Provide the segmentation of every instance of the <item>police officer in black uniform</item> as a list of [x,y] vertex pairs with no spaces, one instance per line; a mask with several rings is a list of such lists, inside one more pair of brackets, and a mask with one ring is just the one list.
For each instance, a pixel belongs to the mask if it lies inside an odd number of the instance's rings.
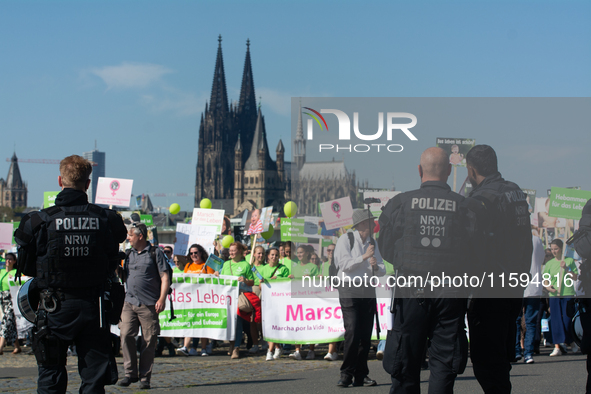
[[475,376],[485,393],[511,393],[510,375],[511,363],[515,358],[516,319],[522,306],[523,287],[519,286],[512,288],[505,283],[505,287],[501,288],[498,275],[504,274],[507,279],[512,273],[519,278],[524,273],[529,274],[531,262],[532,244],[530,218],[526,196],[517,184],[504,180],[498,170],[496,153],[489,145],[476,145],[465,155],[469,179],[474,187],[469,196],[484,203],[486,207],[484,221],[487,240],[481,254],[485,259],[485,269],[488,275],[492,274],[498,282],[480,291],[489,293],[478,295],[469,306],[468,317],[470,332],[470,352]]
[[82,382],[80,393],[105,393],[104,385],[116,382],[116,365],[113,369],[108,318],[105,312],[104,290],[108,279],[118,265],[119,243],[126,239],[127,230],[121,218],[115,211],[104,209],[89,203],[86,191],[90,184],[91,164],[81,156],[73,155],[61,160],[58,182],[62,190],[56,198],[54,207],[31,213],[24,217],[15,233],[15,239],[19,246],[18,272],[35,278],[30,290],[38,289],[40,298],[33,338],[34,350],[38,365],[38,393],[65,393],[67,386],[66,358],[68,345],[75,344],[78,356],[78,366]]
[[450,277],[464,274],[474,262],[478,238],[476,212],[483,206],[475,200],[467,199],[452,191],[446,183],[451,170],[448,154],[442,148],[430,148],[423,152],[418,169],[421,180],[420,189],[397,195],[386,204],[380,217],[380,234],[378,245],[386,260],[392,262],[401,277],[437,275],[441,278],[440,287],[431,291],[430,284],[420,283],[406,287],[395,287],[395,314],[393,328],[388,333],[383,365],[392,378],[391,393],[418,393],[420,389],[420,374],[424,348],[427,337],[431,340],[429,363],[430,372],[429,393],[452,393],[456,376],[464,371],[467,360],[467,340],[464,328],[464,317],[466,309],[466,292],[452,288],[450,280],[442,278],[443,274]]

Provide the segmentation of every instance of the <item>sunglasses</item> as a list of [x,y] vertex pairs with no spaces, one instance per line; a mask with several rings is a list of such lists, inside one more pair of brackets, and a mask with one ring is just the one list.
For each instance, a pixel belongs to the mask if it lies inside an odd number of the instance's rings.
[[198,255],[201,253],[197,252],[190,252],[190,255]]

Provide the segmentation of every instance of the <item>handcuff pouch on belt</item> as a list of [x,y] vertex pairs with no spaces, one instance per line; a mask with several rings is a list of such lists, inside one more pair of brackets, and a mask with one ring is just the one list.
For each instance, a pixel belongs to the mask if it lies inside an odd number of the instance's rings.
[[49,290],[42,290],[40,296],[40,302],[35,325],[32,332],[33,340],[33,349],[38,365],[49,367],[52,366],[63,365],[65,362],[64,356],[60,350],[61,339],[52,334],[48,326],[47,314],[53,312],[59,307],[59,299],[53,291]]

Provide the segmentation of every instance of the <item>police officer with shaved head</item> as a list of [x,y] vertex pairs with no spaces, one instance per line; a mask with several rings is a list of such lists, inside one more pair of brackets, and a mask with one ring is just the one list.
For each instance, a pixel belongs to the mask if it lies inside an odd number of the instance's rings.
[[[476,260],[476,249],[482,238],[479,234],[477,223],[477,212],[483,208],[478,201],[464,197],[452,191],[446,182],[452,169],[448,155],[443,149],[434,147],[425,150],[421,156],[418,168],[422,186],[418,189],[397,195],[386,204],[379,219],[380,227],[379,247],[385,260],[392,262],[397,270],[398,278],[407,277],[409,282],[396,281],[399,285],[395,290],[393,327],[388,333],[383,365],[392,378],[391,393],[418,393],[420,389],[420,374],[427,337],[431,340],[429,355],[429,393],[452,393],[456,375],[463,373],[467,360],[467,340],[464,329],[464,317],[466,310],[466,293],[463,288],[455,289],[444,276],[451,278],[456,275],[462,276]],[[427,282],[427,277],[439,276],[439,282],[434,278]],[[415,277],[415,282],[411,283],[411,277]],[[431,283],[438,286],[431,289]]]
[[[497,278],[502,274],[506,278],[515,277],[520,278],[524,274],[529,274],[533,249],[531,233],[530,217],[525,194],[517,184],[504,180],[498,170],[497,157],[493,148],[487,145],[476,145],[466,155],[468,176],[473,186],[470,196],[480,201],[486,206],[484,223],[487,238],[481,253],[485,258],[485,267],[487,274]],[[470,332],[470,353],[473,365],[474,374],[485,393],[503,394],[511,391],[510,375],[511,363],[515,358],[516,320],[522,305],[523,286],[509,287],[498,284],[480,290],[481,294],[474,299],[469,308],[468,317]],[[495,344],[491,346],[490,338],[495,338]],[[481,293],[488,290],[488,294]]]
[[33,348],[38,365],[38,393],[65,393],[67,388],[66,358],[68,345],[75,344],[78,356],[78,366],[81,379],[80,393],[105,393],[104,385],[117,382],[117,371],[110,344],[110,327],[105,309],[108,300],[103,296],[109,281],[118,265],[119,243],[126,239],[127,231],[122,219],[116,212],[88,203],[87,191],[90,186],[91,163],[80,156],[74,155],[61,160],[58,183],[62,190],[55,199],[55,206],[25,215],[14,235],[19,247],[18,272],[34,278],[34,285],[29,286],[29,297],[34,289],[38,289],[40,301],[33,333]]

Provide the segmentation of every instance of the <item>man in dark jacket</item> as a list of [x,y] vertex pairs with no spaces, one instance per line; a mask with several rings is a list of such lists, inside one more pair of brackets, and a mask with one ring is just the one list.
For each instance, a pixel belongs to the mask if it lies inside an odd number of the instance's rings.
[[[489,145],[475,145],[466,156],[468,175],[474,188],[469,196],[483,202],[486,207],[485,222],[487,236],[486,247],[480,254],[485,258],[484,269],[488,275],[492,274],[497,283],[477,295],[468,310],[468,318],[470,329],[470,352],[475,376],[485,393],[511,393],[510,375],[511,363],[515,358],[516,319],[522,306],[523,286],[501,288],[499,275],[504,275],[506,281],[512,274],[518,278],[524,273],[529,274],[532,252],[531,228],[528,207],[525,194],[517,184],[504,180],[498,170],[496,153]],[[496,339],[493,344],[491,338]]]

